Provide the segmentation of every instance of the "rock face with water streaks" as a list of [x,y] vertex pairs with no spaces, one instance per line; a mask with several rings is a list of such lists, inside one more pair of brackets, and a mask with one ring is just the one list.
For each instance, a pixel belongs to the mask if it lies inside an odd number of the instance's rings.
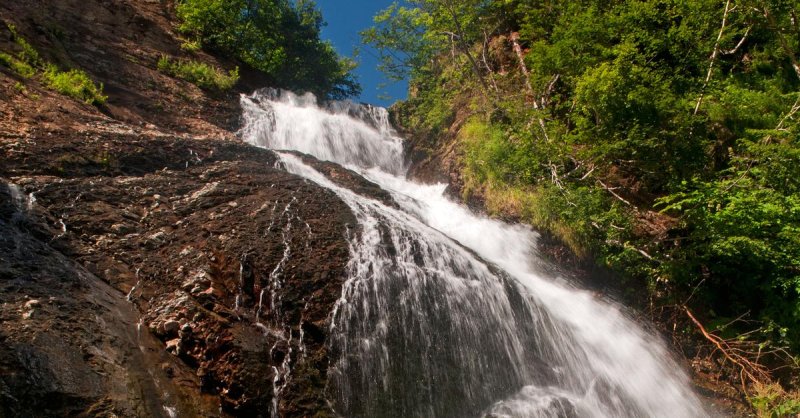
[[[32,149],[26,157],[10,162],[0,175],[16,183],[4,182],[3,254],[0,260],[4,350],[0,372],[4,412],[16,416],[32,410],[46,410],[55,415],[75,412],[92,413],[98,406],[125,416],[154,403],[181,411],[180,417],[193,415],[193,403],[180,403],[177,395],[164,399],[144,393],[140,405],[124,395],[124,382],[163,387],[185,396],[207,399],[202,415],[214,410],[216,395],[224,412],[253,417],[272,409],[274,401],[282,412],[301,414],[325,410],[326,320],[338,296],[348,255],[346,233],[355,223],[349,210],[330,192],[273,167],[275,158],[270,152],[224,142],[111,136],[100,141],[115,157],[111,163],[70,166],[53,177],[45,153]],[[99,144],[75,142],[76,156],[85,154]],[[149,343],[140,351],[135,336],[137,324]],[[146,354],[150,360],[158,353],[169,353],[168,358],[151,361],[136,360]],[[84,386],[75,386],[63,379],[76,379]]]
[[[36,78],[23,79],[0,65],[0,416],[247,416],[331,414],[324,393],[328,363],[326,322],[340,293],[348,256],[347,234],[359,233],[351,211],[333,193],[274,167],[276,159],[273,153],[241,144],[234,135],[239,115],[238,94],[265,85],[258,75],[243,68],[238,91],[212,94],[156,71],[156,62],[162,54],[181,56],[181,41],[174,33],[174,16],[169,1],[88,0],[51,2],[37,1],[0,2],[0,20],[10,23],[48,60],[64,67],[78,67],[106,86],[109,102],[99,109],[51,91]],[[341,182],[373,191],[349,171],[330,168]],[[197,51],[192,58],[228,69],[237,64]],[[9,33],[0,25],[0,50],[14,48]]]

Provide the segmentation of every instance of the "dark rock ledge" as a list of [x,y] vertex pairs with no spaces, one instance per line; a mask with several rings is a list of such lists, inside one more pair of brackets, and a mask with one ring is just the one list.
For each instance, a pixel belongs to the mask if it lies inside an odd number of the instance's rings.
[[14,141],[3,150],[8,158],[0,165],[0,416],[103,416],[267,416],[275,402],[281,416],[332,416],[325,392],[328,357],[326,343],[329,314],[340,294],[349,255],[346,234],[356,223],[351,211],[332,193],[275,167],[275,154],[231,141],[198,140],[104,131],[88,135],[62,131],[50,134],[51,143]]

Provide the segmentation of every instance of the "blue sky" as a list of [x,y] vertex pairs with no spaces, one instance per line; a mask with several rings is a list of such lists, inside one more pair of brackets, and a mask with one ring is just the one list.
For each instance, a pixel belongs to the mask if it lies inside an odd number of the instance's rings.
[[[352,56],[354,48],[360,45],[359,32],[373,24],[372,18],[376,13],[392,4],[393,0],[315,0],[327,24],[322,31],[322,38],[330,40],[341,55]],[[361,65],[355,70],[363,90],[361,97],[355,100],[383,106],[387,106],[396,101],[407,97],[407,83],[395,83],[387,80],[377,69],[378,61],[373,54],[363,46],[357,60]],[[380,96],[389,96],[388,100]]]

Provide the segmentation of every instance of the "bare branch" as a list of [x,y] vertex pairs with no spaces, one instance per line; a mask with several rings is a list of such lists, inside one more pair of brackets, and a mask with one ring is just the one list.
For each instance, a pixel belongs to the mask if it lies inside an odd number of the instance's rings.
[[[708,332],[705,328],[696,318],[686,305],[682,307],[686,314],[705,338],[715,347],[715,351],[719,352],[729,361],[740,368],[740,379],[743,391],[747,392],[746,388],[748,381],[751,383],[766,383],[772,380],[768,369],[757,361],[761,354],[760,352],[753,353],[731,345],[728,341]],[[747,357],[752,355],[756,361],[752,361]]]
[[730,9],[731,0],[727,0],[726,3],[723,15],[722,23],[710,58],[707,74],[702,87],[701,92],[696,104],[693,115],[697,114],[702,103],[707,86],[711,79],[713,72],[713,68],[717,57],[719,53],[720,42],[727,23],[727,19]]
[[498,93],[499,89],[495,80],[494,76],[494,72],[490,66],[488,60],[487,55],[487,51],[489,43],[489,34],[484,29],[484,42],[482,48],[482,57],[483,63],[489,75],[489,78],[496,93]]
[[749,33],[753,26],[749,26],[746,30],[744,35],[743,36],[734,48],[729,50],[724,51],[720,52],[724,55],[730,55],[736,53],[741,46],[743,45],[746,40]]
[[615,190],[609,187],[604,183],[600,180],[598,178],[597,183],[601,185],[601,187],[610,193],[616,198],[624,203],[629,206],[634,207],[634,205],[630,203],[630,202],[613,191]]
[[[524,57],[521,46],[519,43],[519,35],[517,32],[513,32],[510,37],[514,51],[518,59],[521,72],[523,73],[525,83],[525,87],[528,94],[528,99],[532,104],[535,110],[539,110],[542,108],[534,96],[534,92],[530,80],[530,74],[524,61]],[[536,117],[546,142],[550,142],[549,136],[548,136],[544,120],[539,116]]]

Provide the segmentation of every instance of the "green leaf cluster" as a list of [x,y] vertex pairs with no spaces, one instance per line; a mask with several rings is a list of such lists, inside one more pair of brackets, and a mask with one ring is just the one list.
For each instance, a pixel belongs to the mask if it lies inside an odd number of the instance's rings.
[[22,78],[32,78],[36,73],[35,67],[41,65],[41,59],[38,53],[23,37],[19,35],[14,25],[5,24],[10,33],[13,42],[18,50],[15,54],[8,53],[0,51],[0,65],[7,67]]
[[236,58],[269,76],[276,87],[300,91],[309,91],[326,98],[337,99],[355,96],[361,91],[352,73],[355,65],[351,60],[339,57],[331,44],[320,39],[320,30],[323,24],[322,17],[313,1],[303,0],[295,2],[284,0],[179,0],[176,9],[181,23],[178,29],[192,37],[192,42]]
[[60,93],[92,105],[103,105],[108,97],[102,94],[103,87],[102,83],[96,85],[92,79],[82,70],[74,69],[66,71],[61,71],[55,64],[48,64],[42,75],[45,84],[50,88]]

